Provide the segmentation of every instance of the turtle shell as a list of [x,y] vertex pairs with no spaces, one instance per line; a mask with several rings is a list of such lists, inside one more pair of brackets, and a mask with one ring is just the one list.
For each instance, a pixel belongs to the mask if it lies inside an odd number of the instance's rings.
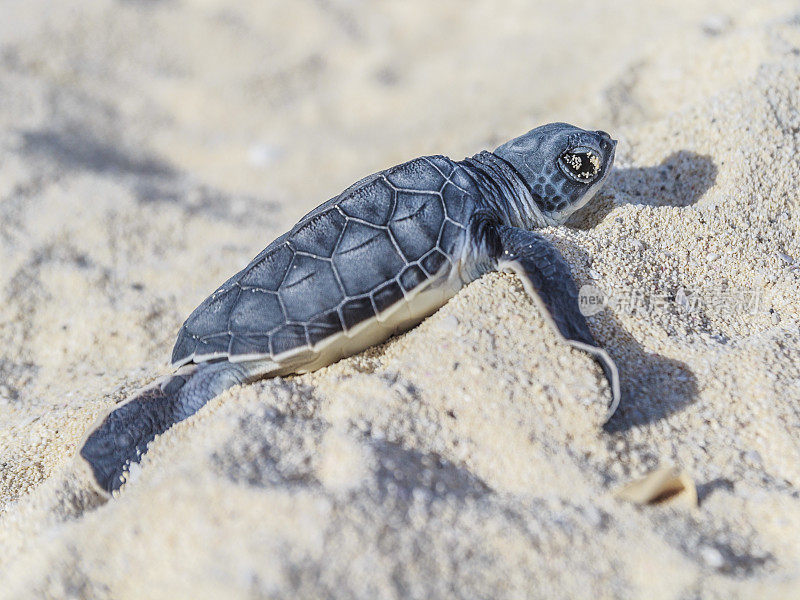
[[446,157],[436,156],[416,159],[364,179],[303,217],[292,229],[269,245],[246,267],[222,285],[193,311],[181,328],[171,358],[175,365],[224,357],[232,361],[268,358],[279,364],[291,356],[312,352],[332,337],[351,332],[360,324],[381,320],[381,315],[408,299],[434,279],[449,271],[466,240],[466,227],[478,197],[477,187],[463,168]]

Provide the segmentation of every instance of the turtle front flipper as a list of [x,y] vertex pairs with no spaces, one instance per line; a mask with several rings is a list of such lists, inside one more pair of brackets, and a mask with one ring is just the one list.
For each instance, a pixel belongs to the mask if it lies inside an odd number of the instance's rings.
[[110,493],[118,489],[123,483],[123,476],[132,463],[138,463],[145,452],[149,443],[176,423],[188,418],[213,398],[228,388],[248,380],[250,372],[243,362],[236,364],[222,361],[184,367],[175,374],[164,378],[137,392],[134,396],[113,408],[101,417],[87,432],[81,445],[78,456],[88,463],[95,481],[103,491]]
[[545,319],[561,338],[573,346],[592,354],[600,364],[611,388],[612,400],[606,419],[612,416],[620,402],[620,388],[618,372],[615,362],[603,348],[599,347],[579,309],[578,294],[569,266],[552,244],[542,236],[526,230],[501,225],[496,227],[497,239],[497,269],[514,272],[521,280],[527,292],[537,305]]

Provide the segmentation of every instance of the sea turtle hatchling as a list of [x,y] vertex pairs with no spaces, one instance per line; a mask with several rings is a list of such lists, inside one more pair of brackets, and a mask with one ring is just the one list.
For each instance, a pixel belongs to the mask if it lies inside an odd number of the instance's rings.
[[592,354],[600,363],[611,388],[613,413],[620,396],[617,368],[607,353],[597,345],[578,306],[577,293],[569,267],[551,243],[532,230],[562,223],[596,194],[612,166],[616,142],[604,131],[587,131],[561,122],[542,126],[489,152],[485,151],[459,162],[440,156],[421,157],[367,177],[309,213],[200,304],[181,327],[171,358],[177,372],[152,384],[105,414],[87,433],[79,453],[102,489],[111,492],[119,488],[131,463],[137,463],[151,441],[174,424],[190,416],[225,389],[264,377],[313,371],[380,342],[419,323],[453,297],[465,285],[491,270],[508,270],[516,273],[550,325],[566,342]]

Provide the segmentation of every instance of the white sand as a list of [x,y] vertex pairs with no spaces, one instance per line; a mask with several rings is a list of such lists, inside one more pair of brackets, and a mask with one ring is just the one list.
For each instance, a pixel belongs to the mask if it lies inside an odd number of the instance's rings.
[[[781,598],[800,595],[800,153],[800,17],[790,2],[700,1],[577,3],[420,2],[381,5],[364,1],[276,2],[8,2],[0,10],[0,596],[102,598],[324,597]],[[442,152],[459,159],[552,119],[608,130],[620,140],[616,170],[590,213],[575,221],[580,228],[549,230],[580,282],[664,300],[647,310],[605,309],[590,324],[621,367],[624,401],[608,432],[596,427],[607,389],[590,358],[557,343],[512,275],[490,275],[474,283],[421,326],[385,345],[308,376],[268,381],[229,391],[157,440],[118,498],[103,504],[70,459],[85,429],[101,410],[163,373],[177,327],[196,304],[299,216],[363,175],[421,154]],[[700,507],[635,506],[613,498],[618,487],[663,464],[681,466],[697,483]],[[759,296],[756,310],[735,301],[742,290]]]

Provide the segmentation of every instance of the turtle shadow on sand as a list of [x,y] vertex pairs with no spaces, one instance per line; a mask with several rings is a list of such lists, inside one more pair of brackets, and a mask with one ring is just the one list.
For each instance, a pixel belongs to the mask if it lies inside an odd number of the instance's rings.
[[599,223],[617,206],[624,204],[659,207],[667,206],[676,207],[684,207],[693,205],[715,184],[718,168],[710,156],[698,154],[688,150],[680,150],[669,155],[660,164],[647,167],[628,167],[614,168],[609,175],[606,183],[596,198],[585,207],[572,215],[565,225],[579,229],[590,229]]
[[[649,352],[624,328],[620,320],[607,308],[594,318],[606,320],[612,332],[611,338],[598,340],[602,346],[607,348],[619,366],[622,392],[622,399],[618,410],[604,428],[609,433],[622,432],[637,426],[657,421],[683,409],[694,401],[696,394],[696,379],[686,363]],[[591,229],[620,204],[659,207],[686,207],[695,204],[715,183],[718,169],[711,157],[686,150],[681,150],[668,155],[658,166],[618,168],[612,171],[605,186],[596,199],[585,208],[575,213],[565,225],[579,229]],[[588,259],[585,252],[570,244],[576,254]]]
[[[596,322],[603,321],[609,326],[605,329],[611,333],[602,337],[596,335],[599,345],[607,350],[618,366],[620,378],[621,400],[616,412],[603,428],[609,434],[624,432],[638,426],[658,421],[684,409],[695,401],[697,391],[696,378],[688,366],[681,361],[648,351],[625,328],[609,306],[594,316],[588,317],[590,328],[597,332]],[[587,265],[590,259],[586,252],[567,240],[559,237],[557,245],[570,248],[570,254],[580,257],[579,261]],[[579,288],[582,282],[575,281]]]
[[616,360],[620,371],[621,401],[617,411],[603,428],[608,434],[620,433],[639,426],[659,421],[686,408],[694,402],[697,394],[696,378],[686,363],[648,351],[624,328],[619,320],[607,308],[602,314],[607,323],[612,323],[612,339],[599,340]]

